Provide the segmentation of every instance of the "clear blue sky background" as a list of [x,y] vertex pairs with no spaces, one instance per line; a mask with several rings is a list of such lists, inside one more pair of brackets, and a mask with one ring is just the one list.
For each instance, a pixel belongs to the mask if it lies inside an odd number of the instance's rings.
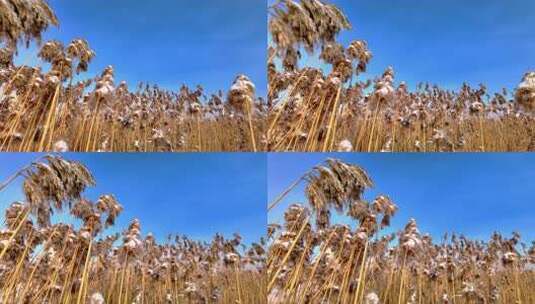
[[[493,91],[498,91],[505,87],[511,90],[517,86],[526,70],[535,70],[535,1],[519,0],[473,0],[469,1],[459,0],[386,0],[382,1],[368,0],[328,0],[344,10],[354,28],[339,35],[339,42],[346,46],[353,40],[366,39],[374,56],[364,77],[374,77],[380,75],[390,64],[394,67],[397,81],[405,80],[412,89],[419,82],[431,82],[449,89],[458,89],[464,81],[472,85],[485,84]],[[304,61],[311,64],[318,64],[317,59],[309,58]]]
[[[181,154],[122,153],[100,154],[83,153],[81,154],[66,154],[64,158],[82,161],[93,173],[98,185],[86,192],[88,198],[96,200],[99,195],[113,193],[124,207],[124,211],[118,220],[113,232],[123,230],[135,217],[140,219],[143,233],[152,232],[158,239],[163,240],[170,234],[185,234],[195,239],[210,240],[217,231],[231,238],[234,232],[239,232],[246,242],[258,241],[266,230],[266,156],[262,154],[203,153]],[[12,174],[36,158],[39,154],[23,153],[0,153],[0,181],[4,181]],[[0,209],[2,220],[5,207],[15,200],[23,198],[21,187],[22,181],[19,177],[16,183],[0,193]],[[57,219],[65,219],[64,215]]]
[[261,0],[184,0],[174,1],[156,0],[146,1],[112,0],[73,1],[57,0],[48,0],[61,22],[59,29],[52,28],[44,35],[45,39],[57,39],[66,43],[77,37],[85,38],[98,55],[90,67],[90,74],[99,73],[108,65],[114,65],[116,73],[116,81],[126,80],[132,87],[140,81],[155,83],[166,88],[177,90],[182,83],[192,86],[200,84],[210,93],[219,90],[228,90],[237,74],[246,74],[255,82],[259,96],[264,96],[266,91],[266,3]]
[[[535,240],[535,193],[534,189],[535,171],[535,154],[498,154],[486,153],[464,154],[430,154],[375,154],[356,153],[352,154],[271,154],[268,157],[268,199],[270,201],[282,192],[305,172],[329,157],[334,157],[365,168],[375,183],[375,187],[367,192],[365,198],[371,201],[379,194],[387,194],[399,207],[399,213],[392,219],[392,226],[395,231],[403,228],[410,218],[415,218],[422,233],[430,233],[436,240],[446,232],[463,233],[472,238],[487,240],[493,231],[499,231],[508,236],[514,231],[520,232],[525,242]],[[304,186],[300,186],[280,205],[270,212],[269,222],[281,222],[283,212],[290,203],[299,202],[306,202],[303,191]],[[335,215],[334,219],[342,223],[352,223],[344,216]]]

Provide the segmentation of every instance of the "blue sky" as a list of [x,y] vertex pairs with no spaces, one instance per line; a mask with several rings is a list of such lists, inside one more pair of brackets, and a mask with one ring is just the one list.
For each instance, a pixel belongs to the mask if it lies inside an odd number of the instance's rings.
[[[102,194],[114,194],[124,207],[124,211],[118,219],[116,226],[122,231],[134,217],[140,219],[143,233],[151,232],[162,241],[169,234],[185,234],[195,239],[208,240],[217,232],[231,237],[234,232],[239,232],[246,242],[258,241],[261,236],[265,234],[266,224],[266,156],[262,154],[202,153],[183,154],[119,153],[103,154],[77,153],[64,155],[66,159],[81,160],[93,173],[98,186],[87,190],[86,197],[95,200]],[[36,153],[0,153],[0,182],[4,181],[12,174],[38,157]],[[23,198],[21,190],[22,179],[18,178],[17,182],[0,193],[0,209],[2,216],[6,206],[15,200]]]
[[[505,87],[511,90],[517,86],[526,70],[535,70],[535,1],[523,0],[473,0],[469,1],[459,0],[386,0],[382,1],[368,0],[328,0],[344,10],[354,28],[339,35],[339,42],[346,46],[353,40],[360,39],[367,40],[374,57],[369,66],[367,77],[379,76],[390,64],[394,67],[397,81],[405,80],[412,89],[419,82],[427,81],[449,89],[458,89],[464,81],[475,86],[481,83],[486,84],[491,91],[498,91]],[[316,59],[305,59],[308,64],[319,64]]]
[[[472,238],[487,240],[493,231],[499,231],[508,236],[514,231],[520,232],[525,242],[535,240],[535,193],[534,189],[535,171],[535,154],[510,153],[506,154],[479,153],[469,154],[460,153],[454,154],[420,154],[416,153],[410,154],[366,154],[362,153],[346,154],[278,154],[268,155],[268,201],[271,201],[305,172],[329,157],[334,157],[360,166],[367,170],[375,184],[374,188],[368,191],[364,198],[371,200],[380,194],[388,195],[399,207],[399,211],[392,221],[393,230],[401,230],[410,218],[416,218],[421,232],[431,234],[436,240],[446,232],[463,233]],[[269,222],[281,222],[282,215],[288,204],[296,202],[305,202],[302,184],[269,214]],[[351,223],[346,217],[336,215],[334,219],[343,223]]]
[[[44,35],[44,39],[57,39],[67,43],[75,38],[81,37],[87,39],[90,45],[98,54],[90,68],[90,73],[99,73],[108,65],[114,65],[116,73],[116,81],[126,80],[132,87],[140,81],[148,81],[176,91],[182,83],[194,86],[201,84],[210,93],[219,90],[228,90],[237,74],[246,74],[255,82],[259,96],[264,96],[266,91],[266,19],[265,2],[261,0],[205,0],[201,1],[193,0],[167,1],[162,0],[142,1],[120,0],[103,0],[81,1],[48,0],[60,20],[60,29],[52,28]],[[25,56],[21,54],[21,62]]]

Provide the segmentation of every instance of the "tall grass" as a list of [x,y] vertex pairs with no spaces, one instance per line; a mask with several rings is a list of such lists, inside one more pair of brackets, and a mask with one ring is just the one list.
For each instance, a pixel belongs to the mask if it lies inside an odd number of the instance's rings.
[[[366,41],[354,40],[346,47],[336,41],[337,34],[352,27],[347,18],[339,8],[322,0],[291,0],[277,2],[269,8],[269,28],[271,36],[270,55],[268,59],[269,88],[268,92],[269,110],[267,121],[267,131],[268,149],[272,151],[340,151],[386,152],[409,151],[429,152],[436,151],[535,151],[535,72],[527,72],[516,90],[512,94],[505,90],[491,95],[483,84],[475,89],[465,84],[457,91],[447,90],[427,83],[419,84],[413,92],[404,81],[395,82],[395,73],[393,67],[385,67],[385,72],[374,79],[361,79],[361,75],[366,69],[373,56]],[[314,57],[318,57],[327,68],[309,66],[299,67],[302,50]]]
[[[534,303],[535,293],[531,287],[535,282],[535,241],[530,246],[521,242],[521,236],[515,233],[509,238],[495,232],[487,242],[472,240],[462,235],[446,235],[440,240],[434,240],[427,234],[420,233],[415,219],[411,219],[402,230],[391,234],[384,232],[398,208],[388,196],[382,194],[371,202],[363,200],[363,193],[374,184],[363,168],[334,159],[330,159],[305,174],[300,180],[305,186],[305,194],[308,201],[305,205],[293,204],[285,210],[283,223],[270,223],[268,231],[268,250],[267,273],[269,303],[355,303],[376,304],[455,303],[459,304],[478,303]],[[352,226],[330,221],[332,211],[348,216]],[[294,184],[285,193],[279,202],[296,188],[298,184]]]
[[[20,170],[2,184],[0,191],[12,186],[17,179],[22,178],[25,201],[12,203],[5,211],[4,227],[0,232],[0,303],[115,303],[119,304],[164,303],[266,303],[263,239],[260,244],[244,245],[237,233],[231,240],[217,234],[211,242],[199,242],[184,236],[169,237],[165,243],[161,243],[150,233],[143,237],[140,223],[136,218],[122,233],[112,234],[105,231],[115,225],[115,220],[124,209],[113,195],[103,195],[95,202],[83,198],[85,189],[95,183],[89,170],[81,164],[48,154]],[[51,214],[62,211],[64,216],[58,217],[64,220],[52,223]]]
[[[85,39],[76,39],[65,45],[61,41],[52,40],[41,44],[39,35],[49,26],[58,25],[58,21],[46,1],[9,0],[0,3],[2,10],[2,22],[0,30],[0,151],[139,151],[265,151],[264,127],[266,108],[265,102],[255,94],[255,87],[249,78],[243,75],[238,75],[226,93],[220,91],[208,96],[200,85],[193,89],[183,85],[177,92],[141,83],[131,91],[125,82],[115,83],[113,67],[109,66],[98,76],[84,80],[84,75],[96,54]],[[15,65],[13,60],[22,42],[30,43],[35,41],[39,47],[38,54],[41,64],[35,66]]]

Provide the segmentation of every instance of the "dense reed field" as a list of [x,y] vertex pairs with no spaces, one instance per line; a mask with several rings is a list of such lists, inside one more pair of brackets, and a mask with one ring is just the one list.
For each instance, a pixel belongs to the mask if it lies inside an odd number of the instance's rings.
[[[322,0],[288,0],[276,1],[269,9],[269,29],[271,40],[268,68],[269,85],[268,96],[269,111],[267,126],[268,149],[274,151],[381,151],[385,152],[404,151],[535,151],[535,72],[526,72],[514,92],[503,91],[492,95],[484,85],[474,88],[465,84],[457,91],[446,90],[427,83],[418,84],[416,90],[410,91],[405,81],[395,81],[395,69],[386,66],[384,73],[373,79],[361,79],[361,74],[365,72],[373,56],[366,40],[355,40],[345,47],[336,41],[338,33],[351,28],[350,22],[339,8]],[[299,67],[302,52],[318,57],[329,69],[310,66]]]
[[[85,79],[84,74],[96,54],[85,39],[76,39],[66,45],[56,40],[41,42],[41,33],[51,26],[57,26],[59,22],[53,11],[44,0],[8,0],[0,2],[0,113],[0,151],[215,151],[259,151],[265,149],[264,125],[266,113],[266,103],[255,95],[255,86],[246,75],[238,75],[226,93],[222,91],[207,96],[202,87],[191,88],[183,86],[176,92],[163,89],[156,85],[142,84],[130,90],[125,82],[115,83],[113,66],[107,67],[99,76]],[[13,60],[22,44],[36,41],[39,46],[38,56],[42,64],[37,66],[15,65]]]
[[[393,233],[385,232],[399,208],[387,195],[380,195],[370,202],[363,200],[364,192],[374,184],[364,168],[334,159],[329,159],[306,173],[272,202],[268,209],[272,209],[302,183],[308,201],[305,205],[293,204],[286,209],[282,223],[269,224],[267,270],[269,303],[308,303],[423,304],[438,303],[442,304],[495,303],[535,303],[535,241],[530,245],[522,242],[520,235],[515,233],[510,238],[495,232],[487,242],[472,240],[462,235],[446,235],[440,240],[434,240],[428,235],[419,232],[416,221],[412,218],[401,231]],[[331,222],[333,210],[351,219],[352,226]]]
[[[106,231],[112,227],[123,209],[113,195],[103,195],[95,202],[84,198],[84,190],[96,184],[92,174],[83,164],[52,155],[47,155],[36,160],[11,176],[0,185],[0,192],[22,180],[25,201],[12,203],[5,211],[5,216],[0,232],[0,303],[88,303],[92,304],[207,303],[266,303],[266,291],[263,272],[265,260],[263,241],[246,246],[237,234],[230,240],[216,234],[211,242],[199,242],[184,236],[169,236],[166,243],[159,243],[153,235],[142,236],[140,222],[135,220],[121,233],[112,234]],[[62,215],[55,218],[54,213]]]

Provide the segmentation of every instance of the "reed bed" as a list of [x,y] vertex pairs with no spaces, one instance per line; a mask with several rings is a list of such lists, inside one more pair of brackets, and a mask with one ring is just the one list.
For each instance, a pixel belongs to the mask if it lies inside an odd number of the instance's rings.
[[[14,174],[0,185],[0,191],[12,186],[19,179],[23,179],[23,189],[25,201],[12,203],[5,211],[4,228],[0,230],[0,303],[88,303],[92,304],[191,303],[266,303],[266,294],[264,268],[265,258],[262,240],[249,246],[243,244],[239,234],[228,240],[217,234],[211,242],[196,241],[184,236],[168,236],[166,243],[160,243],[150,233],[143,237],[139,220],[135,220],[121,233],[111,234],[105,231],[112,227],[123,209],[113,195],[102,195],[95,203],[83,197],[85,189],[96,184],[91,173],[83,164],[52,155],[45,155]],[[59,212],[62,217],[52,217]]]
[[[267,108],[263,99],[256,96],[254,83],[246,75],[238,75],[226,93],[222,91],[207,96],[201,85],[194,88],[183,86],[177,91],[166,90],[154,85],[141,83],[131,91],[125,82],[115,83],[113,66],[109,66],[97,77],[83,78],[96,54],[85,39],[75,39],[66,45],[56,40],[41,42],[41,33],[50,26],[57,26],[59,22],[48,4],[42,0],[7,0],[0,3],[2,22],[0,26],[0,151],[78,151],[82,152],[93,151],[112,152],[121,151],[263,151],[266,147],[264,124]],[[14,65],[13,60],[22,44],[34,42],[40,47],[37,55],[42,63],[38,66]]]
[[[398,207],[387,195],[380,195],[370,202],[363,199],[364,192],[374,185],[367,172],[361,167],[334,159],[329,159],[305,174],[285,191],[269,207],[270,211],[303,182],[307,204],[292,204],[286,209],[282,223],[270,223],[268,230],[268,258],[267,262],[268,298],[269,303],[336,303],[392,304],[438,303],[442,304],[495,303],[535,303],[535,293],[532,287],[535,283],[535,241],[530,245],[523,243],[519,234],[515,233],[509,238],[496,232],[485,242],[454,234],[435,241],[430,236],[419,231],[415,220],[411,218],[403,229],[394,233],[388,232],[391,218],[396,214]],[[331,212],[337,212],[351,220],[351,226],[332,222]]]
[[[272,42],[269,47],[268,68],[269,85],[268,96],[267,140],[269,151],[341,151],[386,152],[409,151],[429,152],[440,151],[535,151],[535,71],[527,72],[514,92],[504,91],[492,94],[483,84],[475,88],[465,84],[457,91],[447,90],[428,83],[418,84],[412,92],[404,81],[395,82],[395,69],[386,66],[384,73],[373,79],[361,79],[373,57],[366,40],[355,40],[345,47],[336,41],[338,33],[351,28],[349,20],[339,8],[322,0],[288,0],[275,2],[269,9],[269,30]],[[299,66],[303,51],[310,57],[317,57],[324,67]]]

